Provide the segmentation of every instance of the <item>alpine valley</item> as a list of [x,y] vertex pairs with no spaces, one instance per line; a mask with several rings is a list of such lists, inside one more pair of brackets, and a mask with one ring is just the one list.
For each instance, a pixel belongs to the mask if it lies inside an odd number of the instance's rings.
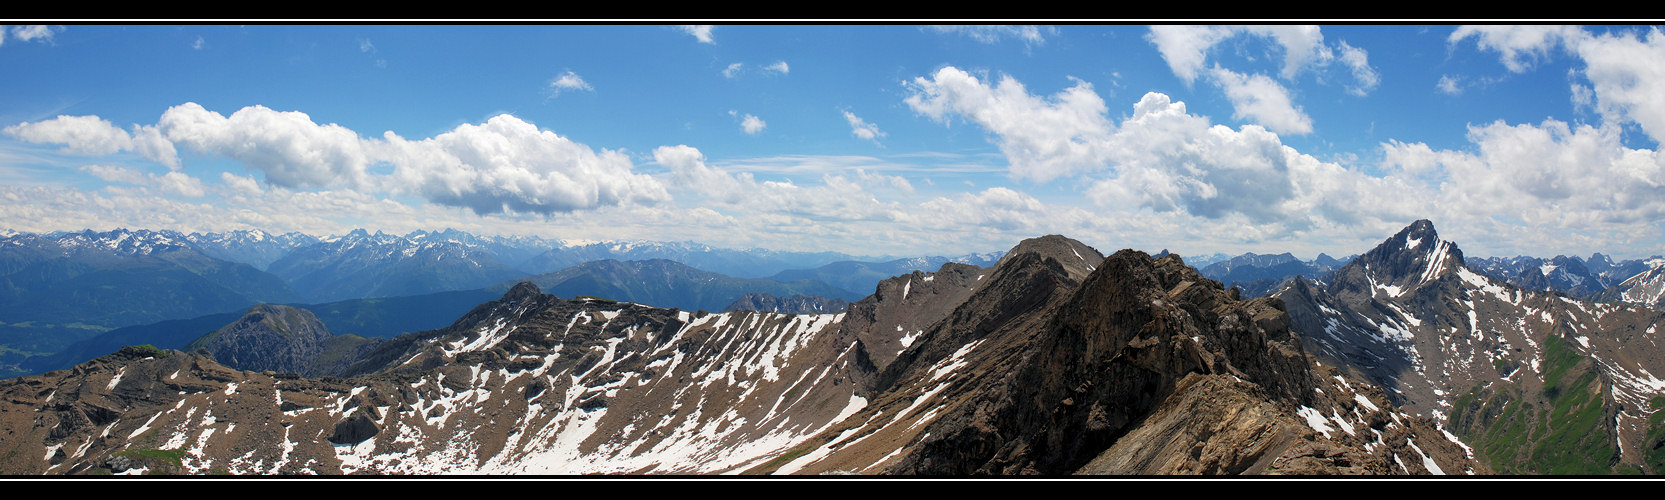
[[1134,475],[1203,474],[1336,475],[1665,474],[1665,354],[1658,343],[1665,259],[1471,259],[1422,219],[1355,256],[1302,261],[1288,254],[1221,256],[1199,270],[1177,255],[1123,249],[1109,255],[1061,235],[1028,238],[1004,253],[908,258],[715,249],[692,243],[590,243],[421,231],[403,236],[358,232],[331,238],[246,232],[207,235],[148,230],[8,235],[0,241],[0,300],[8,376],[0,385],[0,474],[591,474]]

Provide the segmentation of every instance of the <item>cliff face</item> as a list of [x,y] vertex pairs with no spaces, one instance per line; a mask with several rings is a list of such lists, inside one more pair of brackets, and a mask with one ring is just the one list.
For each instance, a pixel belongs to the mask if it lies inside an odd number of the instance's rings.
[[234,369],[298,374],[309,376],[337,375],[348,361],[358,358],[382,340],[352,336],[335,336],[312,312],[288,306],[263,304],[251,308],[242,318],[188,344],[185,351],[201,349],[218,362]]

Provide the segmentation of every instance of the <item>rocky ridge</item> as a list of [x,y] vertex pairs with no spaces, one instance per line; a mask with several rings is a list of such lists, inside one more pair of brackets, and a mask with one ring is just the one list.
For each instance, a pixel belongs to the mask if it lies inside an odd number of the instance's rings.
[[1651,421],[1665,387],[1652,373],[1665,373],[1665,358],[1660,358],[1654,328],[1665,315],[1645,308],[1578,300],[1553,292],[1525,290],[1467,268],[1455,244],[1438,238],[1430,221],[1418,221],[1341,269],[1329,286],[1297,281],[1275,295],[1287,303],[1292,325],[1318,360],[1384,389],[1389,400],[1467,440],[1484,462],[1504,473],[1611,473],[1622,469],[1661,471],[1649,451],[1657,425]]
[[[1067,474],[1072,473],[1372,473],[1485,472],[1431,425],[1396,410],[1384,394],[1334,376],[1305,353],[1280,299],[1245,300],[1171,256],[1157,259],[1132,250],[1106,257],[1074,240],[1052,236],[1023,241],[988,270],[949,263],[936,273],[914,273],[882,283],[860,322],[848,314],[703,313],[595,299],[561,299],[524,282],[440,330],[410,334],[382,343],[335,377],[314,378],[229,369],[202,355],[132,348],[68,370],[0,382],[0,425],[7,427],[0,448],[18,454],[7,472],[25,474],[133,471],[133,457],[178,456],[149,472],[486,474],[667,473]],[[888,363],[876,363],[868,344],[902,347]],[[1176,411],[1196,401],[1211,401],[1213,413]],[[1242,415],[1224,429],[1204,415]],[[1173,457],[1175,448],[1216,451]],[[1279,438],[1253,447],[1269,432]]]

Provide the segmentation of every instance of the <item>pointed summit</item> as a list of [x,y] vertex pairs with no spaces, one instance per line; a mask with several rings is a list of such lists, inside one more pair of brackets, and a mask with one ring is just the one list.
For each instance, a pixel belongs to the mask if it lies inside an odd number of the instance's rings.
[[1463,254],[1454,243],[1440,239],[1431,221],[1424,219],[1416,221],[1368,252],[1351,261],[1338,272],[1331,290],[1339,295],[1346,295],[1350,292],[1363,294],[1380,299],[1396,298],[1410,292],[1420,285],[1454,272],[1463,265]]
[[535,297],[541,295],[542,293],[538,286],[530,281],[521,281],[515,285],[503,296],[502,300],[509,302],[514,302],[522,300],[529,297]]
[[999,267],[1023,254],[1034,253],[1043,261],[1049,258],[1059,263],[1066,271],[1071,278],[1078,281],[1084,278],[1101,264],[1104,258],[1100,252],[1076,240],[1059,235],[1048,235],[1040,237],[1025,239],[1006,253],[995,267]]

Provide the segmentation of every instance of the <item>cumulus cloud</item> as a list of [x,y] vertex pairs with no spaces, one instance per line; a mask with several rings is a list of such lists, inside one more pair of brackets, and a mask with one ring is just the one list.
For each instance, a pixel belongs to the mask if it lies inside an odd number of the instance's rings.
[[1464,26],[1455,30],[1447,39],[1453,46],[1472,38],[1480,49],[1498,52],[1501,63],[1511,72],[1522,73],[1553,56],[1557,49],[1564,49],[1585,65],[1576,75],[1587,79],[1588,85],[1577,82],[1570,84],[1571,98],[1575,106],[1594,108],[1608,123],[1635,123],[1657,143],[1665,143],[1665,35],[1655,26],[1643,33],[1627,32],[1593,34],[1575,26],[1535,26]]
[[783,75],[788,74],[790,71],[789,65],[784,61],[778,61],[774,63],[763,67],[763,69],[768,72],[777,73]]
[[878,128],[876,124],[869,123],[849,111],[843,111],[842,114],[850,126],[852,135],[859,138],[876,142],[886,134]]
[[686,33],[695,37],[699,42],[707,44],[714,44],[713,33],[714,26],[710,25],[682,25],[678,27]]
[[763,131],[767,124],[763,120],[752,114],[746,114],[742,116],[741,127],[746,134],[755,135]]
[[143,126],[134,126],[132,133],[120,129],[107,120],[94,116],[73,116],[61,115],[53,119],[10,126],[0,131],[28,142],[39,143],[62,144],[64,152],[85,155],[107,155],[125,151],[132,151],[147,159],[161,163],[175,169],[181,167],[176,152],[171,142],[162,137],[155,127]]
[[1244,75],[1216,66],[1211,73],[1213,78],[1224,91],[1233,105],[1235,118],[1261,124],[1281,134],[1306,134],[1312,132],[1312,120],[1293,104],[1287,90],[1275,81],[1263,75]]
[[1608,34],[1579,38],[1575,51],[1586,64],[1583,74],[1589,80],[1596,108],[1607,120],[1617,122],[1634,121],[1657,143],[1665,145],[1665,34],[1657,28],[1650,28],[1645,36],[1630,34]]
[[[178,169],[176,144],[200,153],[227,158],[263,173],[266,184],[284,190],[332,189],[368,193],[415,194],[438,204],[467,208],[481,214],[510,212],[548,214],[626,204],[657,205],[670,200],[663,185],[651,176],[633,173],[631,161],[624,152],[593,149],[509,115],[498,115],[481,124],[465,124],[429,139],[409,140],[387,131],[381,138],[365,138],[338,124],[317,124],[306,113],[277,111],[254,105],[225,116],[191,102],[168,109],[155,126],[135,126],[130,134],[97,117],[64,117],[7,127],[4,132],[27,141],[64,144],[68,152],[98,156],[130,150]],[[205,191],[199,180],[180,175],[149,176],[110,167],[91,167],[83,170],[108,181],[155,187],[184,196],[201,196]],[[228,174],[221,179],[237,193],[256,194],[261,191],[252,179]],[[391,173],[370,173],[371,166],[387,166]]]
[[743,173],[738,177],[712,168],[706,165],[704,156],[698,149],[684,145],[662,146],[655,149],[653,155],[655,162],[671,170],[674,185],[686,190],[695,191],[707,198],[734,205],[744,199],[749,189],[755,187],[755,183],[749,174]]
[[1205,75],[1233,102],[1235,118],[1260,124],[1283,133],[1304,134],[1312,131],[1311,120],[1294,105],[1286,88],[1265,75],[1244,73],[1216,64],[1208,65],[1210,50],[1223,41],[1241,36],[1269,39],[1282,51],[1281,79],[1292,80],[1306,71],[1322,71],[1338,60],[1349,71],[1352,83],[1344,86],[1347,92],[1357,96],[1365,96],[1379,85],[1380,75],[1368,62],[1368,52],[1342,41],[1328,46],[1318,26],[1290,25],[1262,26],[1183,26],[1160,25],[1151,27],[1146,39],[1154,44],[1175,75],[1189,85]]
[[1030,95],[1022,84],[1009,76],[1002,77],[997,85],[991,86],[969,73],[954,67],[944,67],[928,78],[920,77],[904,84],[911,93],[904,101],[916,112],[945,123],[956,114],[989,130],[1010,164],[1011,174],[1018,178],[1044,182],[1099,167],[1106,158],[1105,140],[1115,128],[1107,117],[1105,104],[1087,82],[1076,80],[1074,85],[1047,99]]
[[557,96],[563,91],[593,91],[591,85],[573,71],[568,70],[550,82],[549,87],[553,95]]
[[1240,131],[1210,124],[1206,118],[1189,114],[1183,102],[1172,102],[1165,94],[1149,93],[1134,106],[1134,114],[1124,122],[1116,135],[1108,140],[1115,168],[1112,176],[1101,178],[1089,188],[1088,195],[1102,206],[1119,206],[1125,210],[1142,207],[1161,212],[1181,212],[1215,219],[1233,213],[1242,213],[1257,221],[1276,220],[1283,214],[1278,205],[1293,196],[1288,157],[1276,135],[1260,127],[1246,126]]
[[54,35],[58,32],[62,32],[64,28],[60,26],[36,25],[24,25],[11,27],[10,33],[12,37],[24,42],[38,41],[44,43],[52,43]]
[[130,150],[133,146],[131,136],[108,121],[96,116],[72,116],[60,115],[54,119],[31,123],[22,123],[5,128],[4,133],[29,142],[63,144],[65,152],[89,155],[108,155],[124,150]]
[[1442,75],[1436,84],[1436,89],[1440,92],[1447,95],[1456,96],[1461,94],[1463,90],[1460,83],[1460,77],[1456,77],[1449,75]]
[[1339,43],[1338,51],[1340,52],[1339,60],[1351,69],[1356,84],[1346,87],[1349,93],[1359,96],[1365,96],[1379,85],[1380,79],[1379,74],[1368,64],[1368,53],[1364,49],[1352,47],[1344,41]]
[[1220,42],[1238,36],[1249,36],[1269,38],[1281,48],[1283,60],[1280,77],[1291,80],[1304,71],[1323,68],[1335,60],[1337,51],[1342,53],[1341,60],[1352,72],[1359,84],[1354,87],[1365,92],[1374,87],[1376,75],[1374,69],[1370,68],[1366,52],[1342,42],[1333,47],[1327,46],[1319,27],[1306,25],[1240,26],[1190,26],[1159,25],[1151,27],[1147,39],[1155,45],[1173,72],[1188,84],[1202,74],[1207,66],[1208,52]]
[[1171,25],[1156,25],[1151,27],[1147,39],[1155,45],[1172,72],[1188,85],[1195,81],[1204,69],[1208,50],[1217,43],[1232,35],[1232,30],[1222,27]]
[[220,176],[223,183],[230,187],[233,193],[246,196],[256,196],[261,194],[262,190],[259,185],[258,181],[250,177],[236,175],[229,172],[222,172]]
[[1595,237],[1611,242],[1635,241],[1638,223],[1657,231],[1652,223],[1665,216],[1665,158],[1657,151],[1624,147],[1619,129],[1615,125],[1596,126],[1547,120],[1538,124],[1508,124],[1501,121],[1469,127],[1468,138],[1474,150],[1436,150],[1422,143],[1383,143],[1384,167],[1418,175],[1438,182],[1438,193],[1427,199],[1450,214],[1478,220],[1513,221],[1513,225],[1537,228],[1532,234],[1515,234],[1494,228],[1498,241],[1486,242],[1495,246],[1536,249],[1553,241]]
[[[1133,108],[1133,115],[1119,124],[1112,123],[1104,103],[1084,81],[1047,100],[1030,94],[1010,76],[993,86],[951,66],[911,83],[907,103],[917,112],[942,122],[958,116],[984,128],[1005,156],[1013,176],[1044,182],[1062,177],[1082,176],[1088,197],[1100,206],[1127,212],[1145,210],[1199,217],[1208,220],[1240,220],[1250,224],[1277,224],[1291,231],[1337,221],[1377,220],[1407,204],[1401,199],[1381,199],[1384,185],[1354,171],[1301,154],[1283,144],[1277,133],[1252,124],[1234,130],[1189,113],[1184,104],[1159,93],[1148,93]],[[1260,119],[1276,122],[1270,112],[1249,106],[1247,112],[1267,114]],[[1310,131],[1310,125],[1295,120],[1286,127]],[[1256,82],[1237,76],[1248,87]]]
[[1577,39],[1583,36],[1582,29],[1571,26],[1532,25],[1518,26],[1484,25],[1459,27],[1448,38],[1448,44],[1456,44],[1473,37],[1480,48],[1498,51],[1502,56],[1502,62],[1511,72],[1524,73],[1540,60],[1548,57],[1551,51],[1564,41]]
[[724,77],[731,79],[737,77],[744,67],[743,63],[736,62],[730,64],[721,72]]
[[625,204],[658,204],[670,200],[663,185],[652,177],[631,172],[632,165],[626,153],[612,150],[597,151],[507,114],[493,117],[481,125],[465,124],[429,139],[410,141],[389,132],[372,147],[377,159],[395,167],[389,183],[393,191],[416,193],[436,203],[465,207],[481,215],[509,211],[545,214]]
[[361,187],[367,185],[366,169],[370,162],[358,134],[340,125],[314,123],[307,114],[297,111],[279,112],[259,105],[242,108],[228,117],[206,109],[194,102],[168,108],[156,125],[171,142],[202,152],[226,157],[265,173],[267,182],[288,188]]

